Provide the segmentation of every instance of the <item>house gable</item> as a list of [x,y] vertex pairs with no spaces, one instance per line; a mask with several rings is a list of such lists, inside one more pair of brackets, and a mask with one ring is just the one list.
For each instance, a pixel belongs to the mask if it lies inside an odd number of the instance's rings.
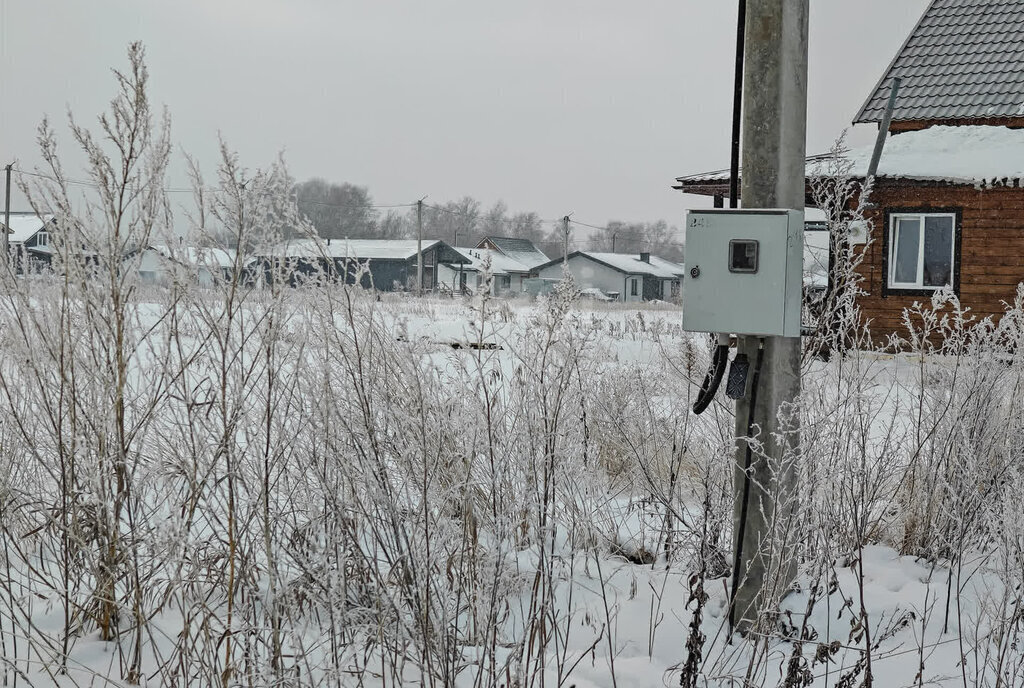
[[904,43],[855,118],[854,123],[880,122],[884,114],[894,77],[900,77],[901,83],[893,115],[893,132],[942,123],[970,124],[991,123],[1024,127],[1024,0],[932,0],[919,21]]

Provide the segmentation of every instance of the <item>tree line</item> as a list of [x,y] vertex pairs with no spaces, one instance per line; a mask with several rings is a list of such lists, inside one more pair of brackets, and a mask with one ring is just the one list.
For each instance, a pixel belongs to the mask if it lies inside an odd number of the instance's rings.
[[[325,239],[388,239],[415,238],[417,230],[417,206],[393,208],[376,206],[368,187],[347,183],[333,183],[321,178],[313,178],[295,185],[295,197],[299,210]],[[545,221],[538,213],[531,211],[513,212],[501,199],[488,208],[469,195],[459,199],[437,204],[425,203],[422,210],[423,237],[443,240],[453,246],[475,246],[486,236],[498,236],[528,239],[552,258],[561,256],[563,249],[563,229],[560,222]],[[570,222],[570,249],[625,253],[649,252],[673,260],[683,260],[681,231],[663,220],[652,222],[631,222],[614,220],[599,228]]]

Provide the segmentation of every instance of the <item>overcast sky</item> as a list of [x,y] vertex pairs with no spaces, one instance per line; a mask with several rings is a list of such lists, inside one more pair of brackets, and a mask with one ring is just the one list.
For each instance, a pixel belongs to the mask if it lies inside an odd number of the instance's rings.
[[[110,67],[124,67],[126,44],[139,38],[146,44],[153,99],[169,107],[175,142],[213,172],[219,131],[250,167],[265,166],[282,150],[296,179],[319,177],[367,185],[378,204],[411,202],[426,194],[437,203],[470,194],[487,206],[502,198],[513,211],[535,210],[548,220],[572,211],[582,222],[665,219],[679,225],[686,206],[700,203],[668,188],[675,176],[727,166],[736,6],[735,0],[296,0],[0,0],[0,158],[31,170],[38,162],[34,130],[44,113],[62,122],[69,107],[82,122],[99,113],[114,91]],[[823,152],[851,120],[927,4],[926,0],[811,0],[808,152]],[[850,134],[855,145],[871,142],[871,127],[859,127]]]

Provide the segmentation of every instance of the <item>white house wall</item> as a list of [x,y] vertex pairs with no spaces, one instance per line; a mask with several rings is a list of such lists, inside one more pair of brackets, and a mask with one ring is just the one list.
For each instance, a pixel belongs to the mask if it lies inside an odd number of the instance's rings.
[[[638,275],[628,277],[619,271],[593,261],[583,256],[574,256],[569,259],[569,269],[577,286],[582,289],[591,288],[596,288],[606,293],[617,292],[621,301],[642,301],[642,277]],[[539,277],[549,279],[562,279],[562,262],[541,269]],[[629,288],[628,279],[638,279],[638,295],[634,297],[629,295]]]
[[170,277],[166,268],[166,259],[156,251],[151,249],[146,249],[140,254],[137,271],[144,281],[151,282],[162,282]]
[[[438,284],[449,289],[456,289],[459,282],[459,271],[445,264],[438,265]],[[467,285],[469,285],[469,277],[467,277]]]

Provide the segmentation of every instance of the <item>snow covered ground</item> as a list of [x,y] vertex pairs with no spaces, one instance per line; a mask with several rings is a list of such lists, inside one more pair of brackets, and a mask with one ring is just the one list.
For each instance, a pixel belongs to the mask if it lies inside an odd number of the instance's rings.
[[[35,291],[35,324],[19,322],[15,300],[4,303],[2,458],[0,648],[5,685],[243,685],[668,686],[1020,685],[1024,679],[1024,650],[1019,646],[1024,578],[1024,486],[1015,463],[1022,447],[1022,365],[1002,337],[968,339],[927,355],[858,353],[805,363],[804,446],[791,534],[798,560],[797,587],[747,640],[727,632],[732,502],[731,411],[723,398],[699,418],[688,410],[708,362],[708,342],[682,331],[679,310],[665,304],[639,307],[555,297],[544,302],[382,297],[330,287],[250,299],[231,318],[216,295],[198,293],[176,303],[154,288],[135,309],[127,391],[120,398],[99,353],[111,351],[93,313],[73,312],[62,330],[60,292]],[[127,434],[119,437],[112,399],[125,402]]]

